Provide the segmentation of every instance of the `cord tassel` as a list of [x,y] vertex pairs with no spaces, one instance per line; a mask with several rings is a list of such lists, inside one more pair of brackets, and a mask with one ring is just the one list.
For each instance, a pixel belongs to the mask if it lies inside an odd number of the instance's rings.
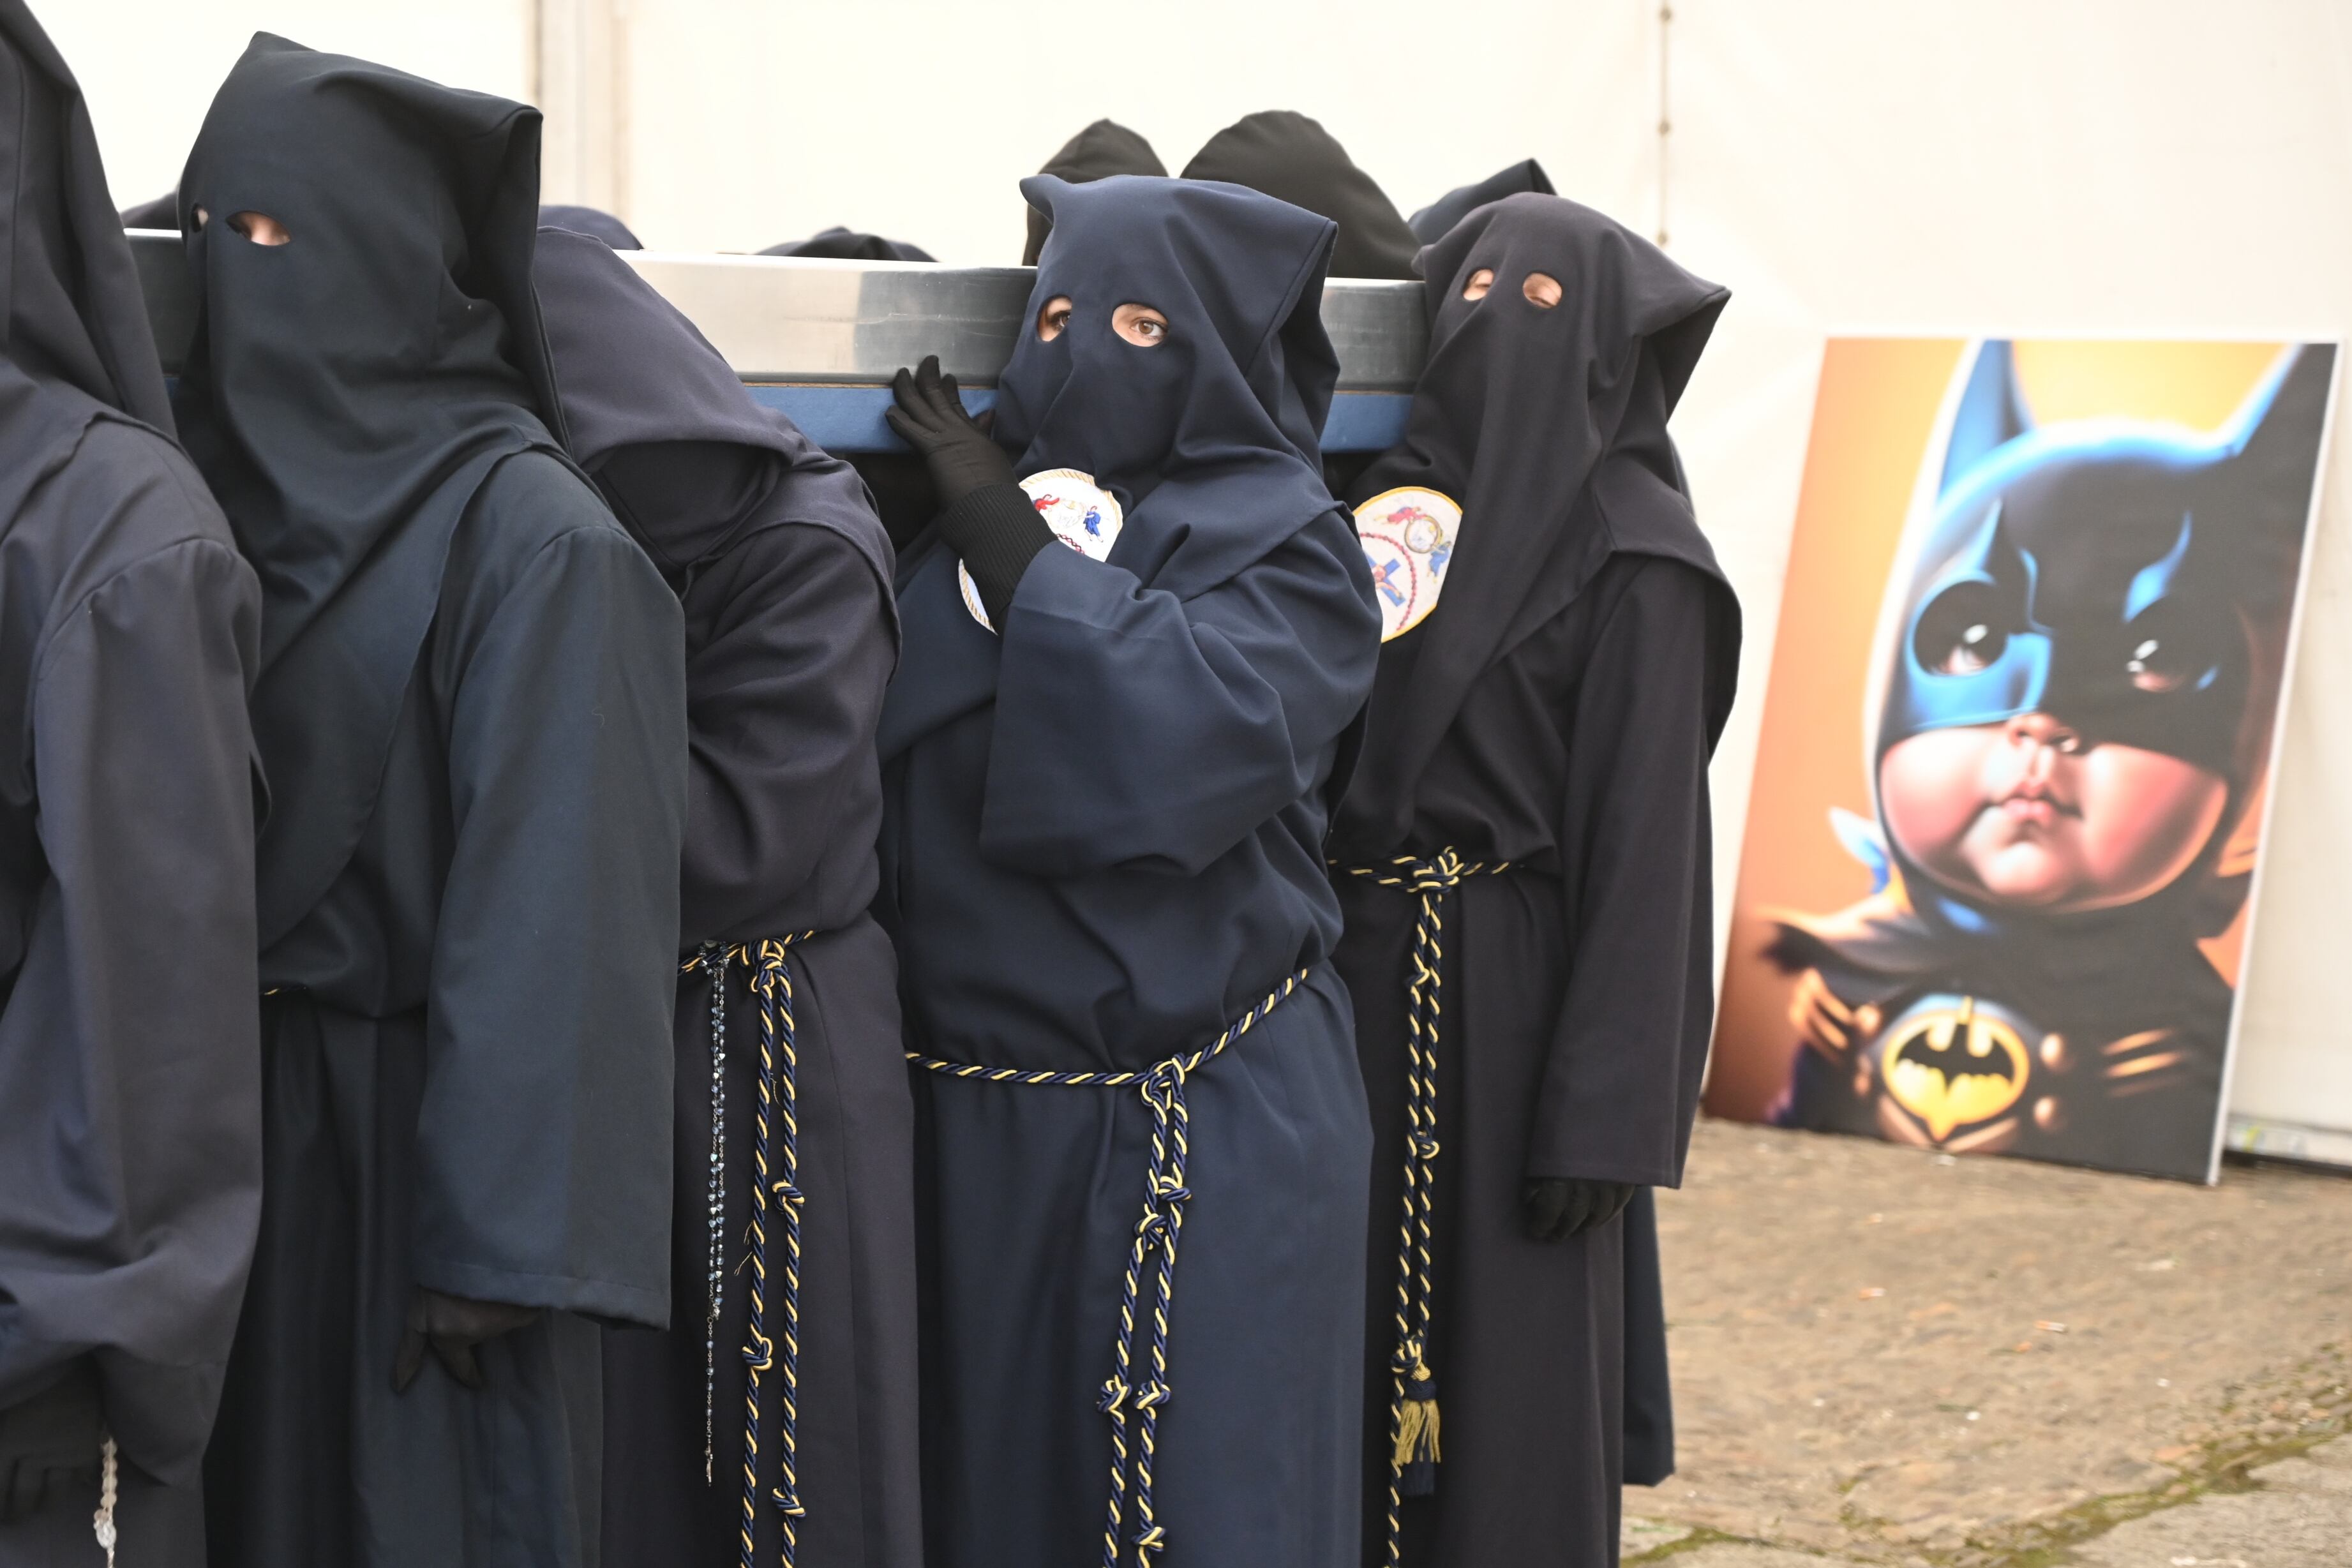
[[101,1447],[101,1482],[99,1506],[93,1514],[93,1533],[96,1543],[103,1550],[107,1568],[115,1568],[119,1530],[115,1519],[119,1492],[119,1460],[116,1442],[110,1434],[104,1437]]
[[1417,1352],[1406,1374],[1392,1464],[1398,1474],[1398,1490],[1402,1496],[1427,1496],[1435,1492],[1437,1467],[1442,1458],[1440,1437],[1441,1419],[1435,1376]]

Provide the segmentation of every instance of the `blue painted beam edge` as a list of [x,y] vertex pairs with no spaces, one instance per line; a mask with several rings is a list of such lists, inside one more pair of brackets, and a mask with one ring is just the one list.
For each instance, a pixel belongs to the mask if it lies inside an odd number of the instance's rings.
[[[748,389],[761,405],[786,413],[817,445],[838,454],[907,450],[882,417],[892,402],[888,388],[862,386],[754,384]],[[1405,393],[1347,392],[1335,396],[1321,444],[1327,453],[1383,451],[1402,439],[1411,402]],[[995,390],[973,388],[961,393],[967,408],[976,414],[994,405]]]

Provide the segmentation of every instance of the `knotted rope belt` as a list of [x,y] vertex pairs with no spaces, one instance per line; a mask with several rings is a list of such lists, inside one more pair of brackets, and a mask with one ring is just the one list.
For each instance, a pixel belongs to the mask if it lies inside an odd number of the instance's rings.
[[1433,1246],[1435,1162],[1438,1153],[1437,1066],[1440,1040],[1444,908],[1447,893],[1471,876],[1506,873],[1510,862],[1465,863],[1451,847],[1428,859],[1402,855],[1383,865],[1339,867],[1349,875],[1370,878],[1376,884],[1419,895],[1420,906],[1407,983],[1406,1155],[1397,1271],[1396,1345],[1391,1363],[1393,1387],[1390,1414],[1391,1460],[1388,1490],[1386,1562],[1392,1568],[1400,1563],[1402,1498],[1433,1493],[1441,1454],[1437,1382],[1433,1369]]
[[[1136,1071],[1069,1072],[990,1067],[907,1052],[910,1063],[942,1076],[998,1084],[1138,1089],[1152,1118],[1151,1150],[1143,1215],[1136,1227],[1122,1288],[1111,1375],[1104,1384],[1096,1407],[1110,1418],[1113,1455],[1104,1542],[1104,1568],[1118,1568],[1122,1556],[1120,1531],[1130,1472],[1138,1532],[1132,1539],[1139,1565],[1167,1545],[1167,1531],[1155,1519],[1152,1472],[1160,1413],[1170,1398],[1167,1348],[1176,1260],[1185,1204],[1192,1195],[1185,1185],[1190,1116],[1184,1092],[1185,1080],[1245,1035],[1307,977],[1304,970],[1293,975],[1207,1046]],[[1157,1268],[1150,1310],[1150,1379],[1139,1389],[1131,1385],[1139,1301],[1145,1271],[1156,1255]],[[1130,1403],[1137,1429],[1135,1448],[1128,1444]]]
[[[792,1568],[796,1559],[796,1522],[806,1511],[797,1496],[796,1454],[799,1296],[803,1195],[798,1187],[797,1059],[788,948],[815,935],[813,931],[748,944],[708,943],[682,962],[681,973],[705,975],[710,987],[712,1142],[709,1155],[708,1288],[705,1345],[705,1483],[713,1479],[716,1339],[722,1309],[725,1277],[726,1072],[726,970],[733,963],[750,970],[750,988],[759,1001],[760,1056],[749,1261],[751,1265],[747,1339],[742,1353],[747,1367],[740,1568],[754,1568],[762,1375],[778,1367],[777,1344],[766,1331],[767,1256],[766,1218],[772,1194],[784,1246],[781,1372],[780,1484],[771,1496],[780,1513],[781,1562]],[[778,1155],[772,1176],[770,1161],[772,1145]]]

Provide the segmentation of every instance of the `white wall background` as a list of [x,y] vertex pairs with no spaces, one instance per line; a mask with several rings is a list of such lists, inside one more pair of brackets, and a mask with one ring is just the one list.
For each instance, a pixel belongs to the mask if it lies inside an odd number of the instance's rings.
[[[1671,68],[1667,220],[1676,255],[1736,294],[1675,424],[1701,509],[1749,614],[1744,698],[1717,764],[1721,887],[1729,895],[1822,339],[1839,329],[2086,335],[2340,336],[2352,329],[2352,8],[2336,0],[1677,0],[1663,30],[1657,0],[1496,0],[1449,8],[1398,1],[1202,0],[1058,5],[1015,0],[46,0],[46,19],[89,87],[118,193],[127,203],[169,186],[217,78],[257,25],[470,85],[548,102],[551,197],[614,205],[656,247],[751,249],[839,222],[914,241],[957,263],[1015,260],[1024,220],[1014,184],[1086,121],[1107,113],[1146,133],[1173,171],[1217,128],[1257,108],[1294,107],[1321,118],[1406,210],[1520,156],[1539,156],[1563,190],[1648,232],[1659,222],[1661,35]],[[2238,1107],[2256,1114],[2352,1126],[2352,1016],[2342,998],[2352,927],[2352,439],[2338,439],[2331,463],[2251,967]]]
[[257,30],[273,31],[311,47],[374,59],[458,86],[524,99],[536,96],[535,18],[530,0],[31,0],[34,10],[80,81],[90,104],[117,204],[126,206],[173,189],[215,89]]

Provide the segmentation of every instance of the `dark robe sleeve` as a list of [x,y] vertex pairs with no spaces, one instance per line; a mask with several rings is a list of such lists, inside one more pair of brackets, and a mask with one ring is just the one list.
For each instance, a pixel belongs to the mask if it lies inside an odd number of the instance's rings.
[[1318,785],[1341,734],[1368,697],[1379,654],[1379,620],[1361,549],[1344,514],[1333,510],[1226,583],[1190,599],[1141,586],[1131,573],[1061,549],[1042,551],[1024,576],[1006,622],[981,837],[982,853],[1004,868],[1055,878],[1130,864],[1194,874]]
[[[124,567],[65,612],[34,675],[31,743],[47,881],[0,1026],[0,1406],[40,1386],[71,1361],[94,1351],[107,1419],[127,1457],[170,1482],[191,1479],[205,1445],[253,1249],[260,1201],[259,1058],[254,869],[255,790],[246,695],[257,648],[260,593],[250,571],[226,542],[194,538]],[[183,533],[190,499],[167,479],[128,504],[172,508]],[[95,538],[120,520],[84,513],[79,519]]]
[[[1670,559],[1621,555],[1587,592],[1605,617],[1594,632],[1571,716],[1560,847],[1571,969],[1538,1093],[1526,1174],[1671,1186],[1678,1184],[1711,1024],[1711,826],[1707,775],[1712,581],[1696,569]],[[1629,574],[1612,603],[1607,591],[1610,576]]]
[[688,940],[781,935],[740,929],[809,880],[834,847],[829,835],[842,824],[842,803],[876,772],[875,729],[897,654],[882,583],[866,555],[829,528],[797,525],[763,530],[736,549],[741,559],[719,570],[741,573],[720,586],[729,598],[716,622],[687,656],[690,731],[689,801],[682,888]]
[[415,1272],[420,1283],[450,1293],[663,1325],[667,1322],[674,999],[686,752],[682,626],[677,601],[644,554],[610,522],[559,534],[522,571],[472,643],[451,702],[449,773],[456,840],[431,959],[425,1089],[419,1121]]

